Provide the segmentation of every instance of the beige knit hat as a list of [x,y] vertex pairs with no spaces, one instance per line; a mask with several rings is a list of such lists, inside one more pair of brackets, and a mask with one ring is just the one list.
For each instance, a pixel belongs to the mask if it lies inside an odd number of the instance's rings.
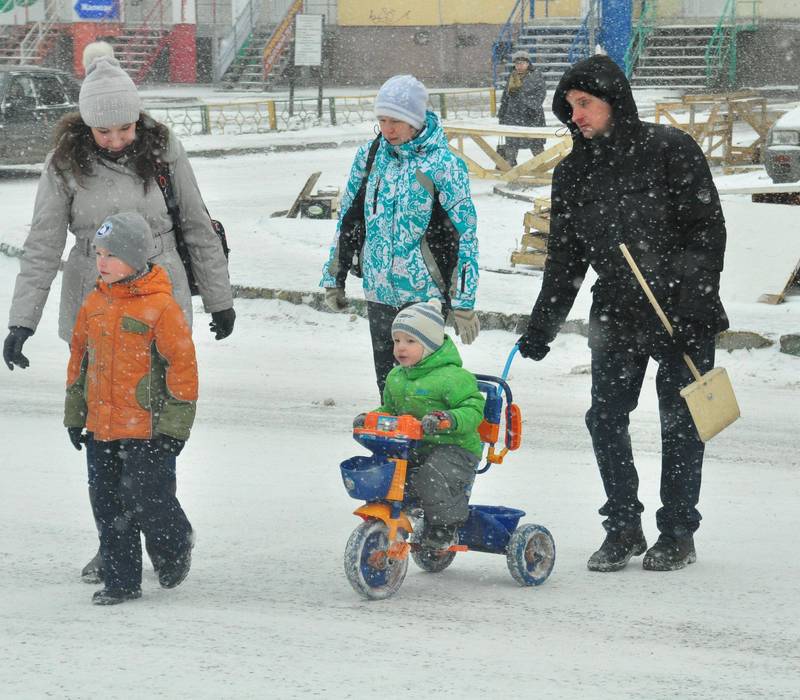
[[79,101],[79,111],[84,122],[91,127],[110,127],[133,123],[138,120],[141,109],[141,99],[131,78],[120,66],[118,61],[113,57],[102,55],[94,59],[89,66],[80,90]]
[[445,322],[441,310],[441,302],[435,298],[425,302],[417,303],[401,310],[396,316],[391,329],[393,335],[398,331],[406,333],[420,341],[424,348],[423,359],[440,348],[444,341],[444,330]]

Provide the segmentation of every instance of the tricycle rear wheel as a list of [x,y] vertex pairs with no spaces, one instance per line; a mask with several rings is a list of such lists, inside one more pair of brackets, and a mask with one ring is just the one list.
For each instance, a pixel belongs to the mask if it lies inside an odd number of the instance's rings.
[[386,555],[389,546],[388,527],[383,521],[371,518],[361,523],[352,533],[347,543],[344,555],[344,570],[350,584],[363,597],[374,600],[385,599],[395,594],[402,584],[407,571],[408,559],[389,559]]
[[538,586],[545,582],[552,571],[555,561],[555,545],[552,535],[545,527],[535,524],[524,524],[516,529],[510,537],[507,548],[507,565],[512,576],[521,586]]

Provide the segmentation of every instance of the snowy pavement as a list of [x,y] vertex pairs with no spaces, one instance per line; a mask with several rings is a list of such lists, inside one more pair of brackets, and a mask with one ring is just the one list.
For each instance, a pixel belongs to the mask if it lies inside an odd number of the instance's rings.
[[[86,492],[84,455],[73,450],[61,425],[67,348],[56,336],[57,277],[42,324],[25,349],[33,365],[26,371],[0,369],[0,422],[3,437],[0,488],[0,697],[353,698],[371,694],[447,698],[521,697],[590,698],[796,698],[800,680],[797,532],[800,527],[800,459],[797,454],[799,359],[770,349],[719,354],[737,390],[743,417],[708,445],[700,507],[704,520],[696,538],[699,561],[682,572],[643,572],[639,558],[618,574],[591,574],[584,562],[601,541],[602,488],[583,420],[589,401],[588,350],[583,337],[563,333],[543,363],[516,360],[509,378],[525,418],[523,448],[477,480],[472,502],[518,507],[553,533],[557,549],[555,570],[543,587],[522,589],[513,582],[502,556],[460,553],[448,571],[431,576],[413,568],[395,599],[365,603],[350,589],[341,566],[344,546],[357,521],[339,475],[338,462],[363,450],[350,437],[351,417],[376,405],[366,320],[273,301],[237,300],[237,327],[231,338],[215,343],[199,306],[195,310],[201,393],[193,436],[178,463],[179,496],[198,534],[191,575],[177,590],[161,590],[147,567],[141,600],[106,610],[89,604],[94,587],[81,583],[77,574],[97,545]],[[322,170],[320,185],[343,185],[355,149],[351,146],[310,151],[192,159],[209,208],[232,237],[231,273],[234,283],[314,291],[335,225],[330,221],[272,219],[269,213],[288,207],[311,170]],[[800,331],[800,297],[774,308],[754,302],[766,282],[798,258],[795,208],[751,204],[744,196],[724,197],[730,239],[722,292],[733,326],[771,336]],[[525,204],[491,194],[492,183],[472,181],[479,215],[482,267],[509,270],[509,253],[518,243]],[[646,536],[654,542],[659,470],[657,409],[652,365],[631,428],[640,474]],[[479,308],[520,313],[531,309],[541,274],[482,273]],[[21,245],[30,220],[36,181],[0,181],[4,220],[0,242]],[[493,330],[462,350],[467,368],[498,373],[516,336]],[[18,261],[0,255],[0,309],[9,304]],[[588,279],[571,316],[584,319],[588,309]]]

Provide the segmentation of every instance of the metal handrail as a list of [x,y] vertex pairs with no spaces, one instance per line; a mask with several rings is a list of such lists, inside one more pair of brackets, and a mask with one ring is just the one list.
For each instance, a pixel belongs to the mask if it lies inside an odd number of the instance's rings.
[[58,10],[56,3],[51,0],[45,3],[45,15],[44,20],[35,22],[20,43],[20,57],[19,61],[20,65],[26,65],[34,56],[38,56],[39,49],[55,24],[59,21]]
[[257,25],[260,11],[260,0],[256,7],[256,0],[249,0],[246,6],[239,15],[228,34],[220,40],[220,46],[224,47],[215,58],[213,73],[215,82],[220,81],[250,36]]
[[[709,86],[726,71],[727,63],[727,87],[735,85],[737,68],[737,36],[739,31],[756,29],[758,25],[758,6],[761,0],[727,0],[705,50],[706,76],[706,81]],[[745,16],[741,22],[737,11],[738,5],[749,5],[751,9],[749,20]]]
[[496,85],[498,80],[498,67],[503,61],[515,43],[517,38],[523,33],[525,22],[525,7],[528,6],[528,13],[530,20],[534,19],[535,7],[535,1],[525,0],[517,0],[508,17],[492,46],[492,84]]
[[597,43],[596,39],[598,30],[602,23],[602,6],[599,0],[591,0],[589,8],[568,51],[568,62],[571,64],[588,57],[593,50]]
[[646,46],[648,40],[655,28],[655,22],[657,11],[657,0],[643,0],[641,12],[624,57],[624,64],[626,77],[630,79],[637,64]]
[[273,33],[263,52],[263,77],[266,80],[283,51],[289,36],[293,30],[293,21],[296,15],[302,10],[303,4],[303,0],[295,0],[288,9],[283,19]]

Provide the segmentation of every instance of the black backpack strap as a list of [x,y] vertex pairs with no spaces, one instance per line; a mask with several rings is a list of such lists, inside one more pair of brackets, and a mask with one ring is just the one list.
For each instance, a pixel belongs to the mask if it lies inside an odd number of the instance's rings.
[[439,201],[438,193],[433,180],[419,169],[415,174],[417,180],[433,199],[430,222],[420,242],[422,257],[430,274],[443,297],[443,310],[445,314],[452,309],[452,291],[457,290],[457,267],[460,235]]
[[364,218],[364,206],[368,179],[383,135],[379,134],[372,142],[369,149],[364,174],[360,185],[349,208],[342,216],[337,246],[327,272],[335,278],[337,287],[344,287],[348,273],[353,272],[356,276],[361,277],[360,256],[366,233],[366,228]]

